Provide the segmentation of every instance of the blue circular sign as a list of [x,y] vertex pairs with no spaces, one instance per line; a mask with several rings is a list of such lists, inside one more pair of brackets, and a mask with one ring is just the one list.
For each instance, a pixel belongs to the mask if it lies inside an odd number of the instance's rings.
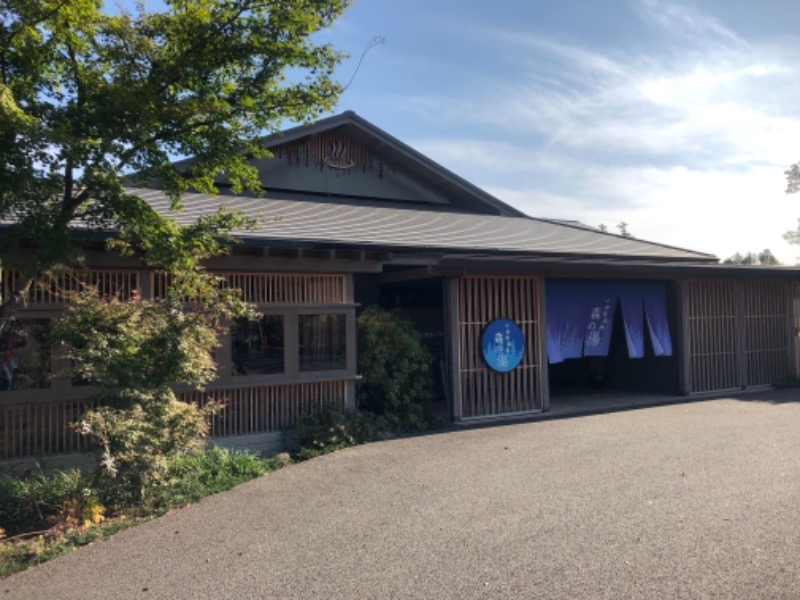
[[509,372],[519,365],[523,357],[525,340],[522,331],[516,323],[508,319],[497,319],[489,324],[484,331],[481,340],[483,357],[490,368],[498,372]]

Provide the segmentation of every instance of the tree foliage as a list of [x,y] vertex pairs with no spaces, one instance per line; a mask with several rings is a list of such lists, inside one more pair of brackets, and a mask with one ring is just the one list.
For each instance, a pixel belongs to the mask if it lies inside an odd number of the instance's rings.
[[738,252],[722,261],[722,264],[753,265],[754,266],[770,266],[781,265],[780,261],[775,257],[769,249],[765,249],[759,253],[749,252],[744,255]]
[[795,163],[785,172],[787,183],[786,193],[795,193],[800,191],[800,163]]
[[[168,459],[199,449],[207,429],[208,411],[179,401],[171,388],[176,383],[200,388],[214,376],[213,350],[222,318],[247,313],[249,308],[202,270],[202,261],[225,252],[225,245],[234,241],[231,232],[253,224],[242,215],[220,212],[185,228],[153,210],[126,185],[156,181],[179,210],[181,194],[189,189],[216,194],[215,182],[222,176],[234,191],[261,192],[259,177],[250,159],[268,156],[259,141],[287,121],[308,122],[333,107],[342,88],[332,77],[342,55],[313,37],[342,14],[349,0],[165,0],[163,10],[104,8],[102,0],[0,0],[0,226],[14,224],[0,235],[0,260],[4,268],[17,270],[14,291],[0,303],[0,330],[24,303],[37,277],[59,266],[79,261],[85,236],[114,234],[112,247],[168,272],[168,296],[160,301],[99,298],[91,289],[76,296],[54,333],[77,374],[97,387],[101,408],[86,413],[78,429],[95,442],[100,467],[98,474],[114,503],[141,502],[147,490],[165,480]],[[193,160],[177,170],[173,159],[192,155]]]
[[[248,159],[267,155],[259,144],[260,137],[279,128],[284,120],[307,121],[332,108],[342,87],[332,77],[342,54],[314,40],[314,33],[330,25],[344,10],[349,0],[166,0],[164,11],[107,12],[101,0],[3,0],[0,4],[0,222],[14,221],[14,228],[0,236],[0,261],[21,273],[14,293],[0,304],[0,323],[22,305],[35,277],[56,265],[78,259],[74,225],[80,221],[84,229],[117,230],[128,246],[156,264],[171,252],[172,265],[195,267],[188,237],[125,189],[126,177],[138,172],[142,179],[156,179],[179,209],[181,193],[190,188],[214,194],[216,175],[223,173],[234,191],[261,189],[256,171]],[[218,215],[200,227],[205,233],[229,230],[236,217]],[[180,172],[172,166],[175,156],[194,156],[191,166]]]
[[64,356],[72,361],[74,374],[98,388],[99,408],[87,412],[76,426],[79,432],[91,440],[98,459],[98,476],[111,504],[128,504],[141,502],[152,487],[164,481],[169,460],[200,450],[208,430],[207,417],[216,407],[204,408],[178,401],[172,389],[173,384],[182,384],[198,388],[214,378],[216,367],[212,352],[217,343],[219,314],[205,310],[185,310],[179,302],[167,299],[163,301],[103,299],[93,289],[74,295],[64,316],[54,327],[54,340],[62,344]]
[[630,238],[634,237],[629,231],[627,222],[622,221],[615,226],[619,230],[619,235]]
[[[800,191],[800,163],[795,163],[785,172],[787,183],[786,193],[789,194]],[[783,239],[791,244],[800,245],[800,219],[798,219],[797,229],[788,231],[783,234]]]
[[370,306],[357,318],[358,336],[358,367],[362,377],[357,386],[357,398],[360,407],[385,417],[387,427],[392,430],[422,430],[426,423],[422,404],[433,397],[433,384],[431,370],[433,359],[423,344],[419,333],[411,322],[401,317],[398,313],[385,311]]

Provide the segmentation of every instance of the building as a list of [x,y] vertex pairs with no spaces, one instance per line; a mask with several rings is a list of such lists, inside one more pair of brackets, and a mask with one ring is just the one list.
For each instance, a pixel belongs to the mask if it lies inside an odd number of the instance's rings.
[[[183,390],[186,400],[226,399],[226,410],[215,418],[212,435],[223,444],[261,449],[276,448],[283,429],[324,402],[355,405],[357,310],[370,304],[402,308],[416,323],[439,359],[442,389],[451,419],[459,422],[547,411],[561,394],[605,385],[608,389],[679,395],[708,394],[766,386],[797,375],[796,334],[797,269],[723,266],[711,255],[606,233],[577,223],[531,218],[467,182],[349,111],[265,140],[275,157],[257,161],[267,197],[234,196],[220,179],[220,196],[188,194],[176,219],[185,224],[224,205],[261,218],[256,230],[236,232],[243,242],[208,266],[264,313],[259,323],[235,324],[218,352],[219,378],[203,393]],[[117,257],[98,248],[87,250],[88,267],[33,290],[18,333],[2,339],[3,369],[0,373],[0,459],[13,460],[81,451],[82,440],[66,426],[92,404],[90,388],[70,378],[67,367],[46,345],[45,326],[60,313],[59,291],[88,282],[119,296],[160,297],[165,281],[133,259]],[[135,190],[158,210],[169,211],[169,200],[157,189]],[[13,283],[14,271],[2,271],[3,292]]]

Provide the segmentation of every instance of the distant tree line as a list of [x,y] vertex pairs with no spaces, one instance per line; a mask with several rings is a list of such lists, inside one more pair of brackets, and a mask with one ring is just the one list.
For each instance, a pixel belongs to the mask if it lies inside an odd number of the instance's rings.
[[736,253],[722,261],[723,264],[750,265],[759,266],[781,265],[782,264],[772,253],[769,249],[765,249],[759,253],[749,252],[745,254]]

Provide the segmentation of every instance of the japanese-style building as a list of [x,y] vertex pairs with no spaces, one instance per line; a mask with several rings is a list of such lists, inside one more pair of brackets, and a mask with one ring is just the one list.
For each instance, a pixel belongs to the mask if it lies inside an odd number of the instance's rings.
[[[449,418],[457,422],[508,417],[549,410],[562,394],[589,390],[593,387],[680,396],[727,392],[771,385],[798,375],[796,342],[798,269],[722,266],[715,256],[608,233],[576,223],[530,217],[462,179],[350,111],[264,140],[274,157],[257,161],[266,196],[235,196],[220,179],[220,195],[187,194],[175,219],[184,225],[223,206],[260,218],[256,229],[236,232],[242,243],[207,265],[264,315],[257,323],[233,323],[217,354],[219,377],[202,392],[182,390],[185,400],[225,399],[226,409],[214,418],[212,435],[221,443],[271,450],[281,443],[281,432],[325,401],[355,407],[357,312],[370,304],[400,309],[416,324],[438,361],[437,375]],[[67,366],[46,343],[47,323],[61,313],[61,292],[90,282],[108,295],[157,298],[165,291],[163,278],[131,258],[116,257],[99,246],[87,249],[87,267],[34,288],[16,329],[0,341],[0,459],[15,460],[82,451],[82,439],[68,427],[93,401],[91,387],[70,377]],[[170,200],[158,189],[138,188],[133,191],[160,211],[169,212]],[[7,294],[16,274],[5,268],[0,291]]]

